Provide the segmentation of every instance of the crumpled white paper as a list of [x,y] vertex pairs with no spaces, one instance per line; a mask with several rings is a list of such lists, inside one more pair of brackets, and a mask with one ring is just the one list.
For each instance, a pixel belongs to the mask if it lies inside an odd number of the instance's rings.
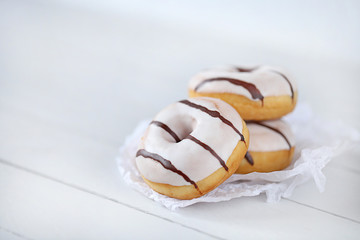
[[218,187],[204,196],[190,200],[180,200],[172,198],[159,194],[151,189],[142,179],[137,169],[135,162],[135,154],[141,137],[149,124],[150,120],[145,120],[140,123],[131,135],[126,138],[124,145],[120,147],[120,152],[117,158],[118,166],[125,182],[133,188],[159,203],[172,210],[182,207],[185,207],[200,202],[215,202],[224,201],[244,196],[256,196],[264,192],[267,197],[267,202],[277,202],[283,197],[290,197],[295,188],[311,179],[313,179],[320,192],[324,191],[326,180],[322,170],[329,161],[335,156],[359,143],[360,139],[360,133],[356,130],[339,122],[332,122],[319,119],[313,115],[308,105],[304,104],[298,104],[294,112],[282,118],[290,124],[296,137],[296,144],[294,158],[292,164],[287,168],[281,171],[266,173],[259,173],[255,172],[243,175],[235,174]]

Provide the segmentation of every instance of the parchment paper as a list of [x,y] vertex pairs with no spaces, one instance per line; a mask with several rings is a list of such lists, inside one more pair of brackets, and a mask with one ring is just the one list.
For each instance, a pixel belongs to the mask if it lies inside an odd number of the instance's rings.
[[244,196],[256,196],[264,192],[267,197],[267,202],[278,202],[283,197],[289,197],[296,187],[312,179],[316,185],[320,192],[324,191],[326,180],[322,170],[333,157],[341,153],[350,149],[360,142],[360,132],[340,122],[327,121],[314,116],[308,105],[304,104],[298,104],[294,112],[284,117],[283,120],[289,123],[293,130],[296,137],[296,145],[294,157],[292,164],[287,168],[283,170],[269,173],[252,173],[243,175],[235,174],[217,188],[202,197],[190,200],[178,200],[157,193],[147,186],[141,177],[136,167],[135,160],[135,155],[139,141],[150,121],[146,120],[140,122],[132,134],[127,137],[123,146],[121,146],[117,160],[119,170],[125,181],[129,186],[142,193],[149,198],[163,205],[171,210],[191,205],[200,202],[215,202],[224,201]]

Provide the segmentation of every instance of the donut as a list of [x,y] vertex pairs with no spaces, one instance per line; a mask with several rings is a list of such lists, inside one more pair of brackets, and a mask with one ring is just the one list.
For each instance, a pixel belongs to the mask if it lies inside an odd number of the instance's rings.
[[156,192],[176,199],[191,199],[202,196],[217,187],[235,172],[246,153],[249,134],[245,123],[235,109],[222,100],[212,98],[200,97],[180,101],[172,104],[160,111],[151,122],[146,130],[137,150],[135,159],[138,170],[145,182]]
[[278,68],[267,66],[259,66],[251,68],[246,68],[235,66],[225,66],[223,67],[213,68],[201,72],[192,77],[189,83],[189,97],[196,97],[203,96],[217,98],[221,99],[233,106],[240,114],[244,120],[256,120],[258,121],[276,119],[281,117],[287,114],[293,110],[297,101],[297,91],[296,86],[293,81],[288,75]]
[[268,172],[281,170],[289,166],[293,158],[295,139],[290,127],[290,126],[281,120],[270,120],[261,122],[251,121],[246,122],[250,135],[250,139],[248,151],[245,156],[236,172],[239,174],[246,174],[252,172]]

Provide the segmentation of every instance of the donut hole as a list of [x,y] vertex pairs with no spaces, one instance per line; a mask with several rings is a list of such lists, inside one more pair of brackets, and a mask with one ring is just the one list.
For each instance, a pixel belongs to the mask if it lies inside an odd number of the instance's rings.
[[196,121],[195,118],[192,117],[187,115],[182,115],[178,116],[174,119],[176,127],[176,133],[180,141],[177,140],[176,143],[180,142],[188,137],[194,130],[196,125]]
[[179,136],[180,141],[176,141],[179,142],[187,138],[193,131],[193,130],[192,126],[187,126],[183,128],[180,135]]

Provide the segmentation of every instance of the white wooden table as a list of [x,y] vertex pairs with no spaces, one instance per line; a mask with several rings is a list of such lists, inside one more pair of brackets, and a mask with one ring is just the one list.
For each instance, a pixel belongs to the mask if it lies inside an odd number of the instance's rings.
[[227,202],[197,204],[173,213],[128,187],[122,180],[117,169],[115,159],[119,146],[140,120],[151,117],[167,104],[186,97],[186,87],[189,77],[201,68],[224,63],[266,63],[284,66],[291,70],[298,80],[300,100],[309,103],[316,114],[324,118],[341,119],[360,130],[359,91],[360,63],[352,59],[323,56],[315,49],[289,51],[247,41],[238,34],[215,32],[185,24],[175,26],[171,23],[129,14],[113,14],[76,7],[68,7],[52,2],[2,0],[0,4],[0,239],[263,239],[360,239],[360,148],[333,159],[324,170],[327,180],[326,191],[320,195],[312,181],[296,189],[293,196],[276,204],[267,204],[264,196],[235,199]]

